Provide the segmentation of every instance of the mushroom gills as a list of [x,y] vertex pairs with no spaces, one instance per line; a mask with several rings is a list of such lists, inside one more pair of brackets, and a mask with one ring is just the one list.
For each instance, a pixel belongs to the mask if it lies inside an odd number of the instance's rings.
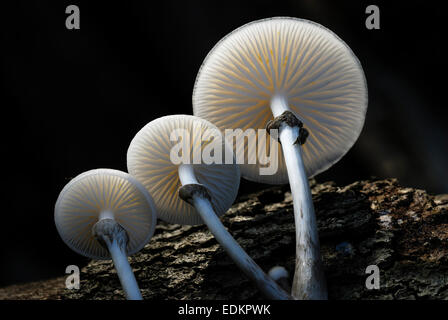
[[156,212],[155,205],[150,194],[135,178],[124,172],[111,169],[98,169],[85,172],[72,179],[62,190],[55,205],[55,225],[63,241],[74,251],[84,256],[94,259],[112,259],[127,299],[134,300],[141,300],[142,296],[130,265],[127,256],[135,253],[142,249],[153,235],[156,223]]

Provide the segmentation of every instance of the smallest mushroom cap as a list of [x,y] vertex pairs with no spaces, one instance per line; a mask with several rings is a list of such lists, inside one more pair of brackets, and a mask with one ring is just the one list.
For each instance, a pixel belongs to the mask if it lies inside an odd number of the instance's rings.
[[152,199],[148,192],[137,180],[127,173],[110,169],[96,169],[81,174],[74,178],[63,188],[56,202],[54,216],[57,229],[62,239],[71,249],[80,254],[95,259],[110,259],[110,253],[96,239],[92,232],[93,226],[102,218],[108,218],[115,219],[127,232],[129,240],[127,247],[127,254],[131,255],[141,250],[153,235],[156,223],[156,210]]

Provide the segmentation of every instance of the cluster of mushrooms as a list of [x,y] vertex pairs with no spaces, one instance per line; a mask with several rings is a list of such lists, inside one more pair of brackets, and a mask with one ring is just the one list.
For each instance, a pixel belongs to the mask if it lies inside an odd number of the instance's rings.
[[[341,158],[354,144],[362,129],[367,108],[367,89],[365,77],[360,63],[348,46],[331,31],[311,21],[285,17],[278,17],[251,22],[237,29],[219,41],[207,56],[198,73],[193,93],[193,115],[170,115],[151,121],[136,134],[129,147],[127,155],[128,173],[110,169],[91,170],[72,179],[62,190],[55,205],[55,225],[64,242],[77,253],[95,259],[112,259],[127,299],[143,299],[127,258],[144,247],[153,235],[157,218],[169,223],[188,225],[206,224],[211,232],[236,264],[257,286],[268,299],[327,299],[326,283],[321,259],[316,220],[308,178],[327,169]],[[287,292],[276,281],[284,272],[278,268],[267,274],[248,256],[222,224],[219,217],[225,213],[235,200],[241,176],[252,181],[274,184],[290,184],[293,201],[296,232],[296,262],[291,292]],[[273,161],[277,161],[278,169],[274,175],[260,175],[260,163],[172,163],[170,156],[174,143],[170,137],[173,131],[180,129],[193,136],[215,132],[219,135],[227,129],[257,129],[278,130],[278,139],[281,147]],[[249,150],[234,150],[234,144],[222,138],[222,152],[240,152]],[[192,155],[205,145],[193,142],[189,144]],[[263,148],[264,138],[257,141]]]

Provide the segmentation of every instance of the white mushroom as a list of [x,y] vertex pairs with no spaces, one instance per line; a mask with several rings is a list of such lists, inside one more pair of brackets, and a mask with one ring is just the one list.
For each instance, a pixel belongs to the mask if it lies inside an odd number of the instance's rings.
[[[260,175],[261,163],[252,164],[246,163],[241,165],[242,176],[247,179],[271,184],[290,183],[293,198],[296,227],[296,266],[292,294],[298,299],[327,299],[325,279],[321,262],[316,220],[307,178],[326,170],[340,159],[354,144],[362,129],[367,108],[367,90],[365,77],[360,63],[348,46],[335,34],[321,25],[310,21],[285,17],[279,17],[252,22],[237,29],[222,39],[208,54],[199,71],[193,93],[193,110],[195,115],[210,121],[222,130],[239,128],[244,132],[248,129],[278,129],[281,146],[277,157],[271,159],[279,167],[275,175]],[[264,150],[266,143],[265,139],[258,139],[259,148]],[[258,155],[252,152],[247,156],[251,160]],[[236,152],[248,151],[240,148]]]
[[[235,200],[239,186],[240,176],[239,168],[234,162],[232,150],[216,127],[207,121],[190,115],[175,115],[159,118],[149,123],[136,134],[129,147],[127,157],[128,171],[140,181],[154,197],[160,219],[171,223],[193,225],[205,223],[217,240],[242,271],[257,284],[260,289],[267,297],[275,299],[291,299],[290,295],[281,289],[276,282],[269,278],[238,244],[221,223],[219,216],[223,215]],[[206,148],[213,145],[217,162],[207,163],[203,158]],[[224,155],[229,152],[232,156],[230,163],[225,163]],[[182,161],[173,160],[173,150],[177,150],[174,155],[182,155]],[[175,149],[180,143],[184,147],[179,150]],[[193,157],[199,154],[200,159]]]
[[152,236],[154,232],[156,223],[156,209],[150,194],[137,180],[128,174],[120,171],[109,169],[98,169],[85,172],[72,179],[62,190],[55,205],[55,223],[62,240],[75,252],[93,259],[112,259],[121,283],[127,298],[131,300],[138,300],[142,298],[137,282],[127,259],[127,255],[131,255],[142,249]]
[[284,289],[286,290],[290,290],[291,288],[289,282],[289,274],[287,270],[282,266],[274,266],[269,270],[268,275],[275,281]]

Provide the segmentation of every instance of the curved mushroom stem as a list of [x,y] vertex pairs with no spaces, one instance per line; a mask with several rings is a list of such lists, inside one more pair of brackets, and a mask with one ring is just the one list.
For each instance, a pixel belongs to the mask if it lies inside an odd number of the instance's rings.
[[210,197],[206,188],[202,185],[198,183],[191,165],[183,164],[178,169],[179,175],[182,185],[179,194],[182,199],[194,206],[209,229],[231,258],[246,275],[255,282],[257,286],[269,299],[288,300],[293,298],[285,291],[258,266],[247,254],[235,240],[226,229],[214,211],[210,201]]
[[93,232],[98,241],[109,250],[121,284],[128,300],[142,300],[142,296],[136,280],[127,258],[126,249],[128,238],[127,234],[123,227],[113,219],[109,218],[103,218],[94,225]]
[[[299,136],[303,131],[296,125],[292,125],[286,121],[282,121],[279,126],[279,137],[284,155],[293,201],[294,213],[296,232],[296,258],[295,271],[291,295],[297,299],[316,300],[324,300],[328,298],[327,293],[326,282],[320,255],[320,247],[317,226],[313,203],[310,189],[302,158],[300,142],[305,140]],[[282,96],[275,96],[271,102],[271,109],[275,118],[286,114],[289,109],[287,102]]]

